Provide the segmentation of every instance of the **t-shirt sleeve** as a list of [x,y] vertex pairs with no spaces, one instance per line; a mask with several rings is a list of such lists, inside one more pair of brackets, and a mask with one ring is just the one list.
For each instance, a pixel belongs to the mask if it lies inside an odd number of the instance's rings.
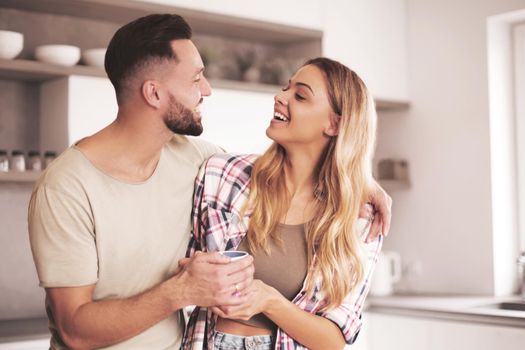
[[195,146],[200,154],[201,158],[201,162],[209,158],[214,155],[218,154],[222,154],[225,153],[225,150],[219,146],[209,142],[199,139],[192,139],[192,142],[193,140]]
[[66,191],[51,188],[45,185],[40,185],[33,193],[30,201],[28,213],[28,223],[30,243],[41,287],[68,287],[88,285],[96,283],[98,278],[98,263],[95,234],[92,216],[89,209],[89,204],[87,200]]

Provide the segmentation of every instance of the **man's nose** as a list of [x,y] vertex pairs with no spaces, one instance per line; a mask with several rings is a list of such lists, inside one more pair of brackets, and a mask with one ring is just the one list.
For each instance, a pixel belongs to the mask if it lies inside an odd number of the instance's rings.
[[208,81],[204,76],[201,80],[201,86],[200,88],[202,97],[203,96],[210,96],[212,92],[211,89],[211,87]]

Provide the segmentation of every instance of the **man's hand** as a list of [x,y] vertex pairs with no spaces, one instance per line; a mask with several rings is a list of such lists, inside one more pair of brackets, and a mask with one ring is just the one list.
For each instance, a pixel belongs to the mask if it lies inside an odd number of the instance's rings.
[[253,258],[249,256],[234,262],[217,252],[209,253],[197,252],[192,258],[186,258],[179,261],[178,273],[174,278],[173,293],[181,293],[186,305],[195,305],[203,307],[208,307],[218,305],[223,305],[227,306],[238,305],[245,303],[247,299],[245,291],[252,283],[254,270],[253,263]]
[[373,216],[373,220],[371,226],[366,242],[370,242],[376,239],[379,234],[388,235],[391,221],[391,217],[392,199],[377,182],[374,181],[374,185],[368,201],[373,207],[373,211],[371,214],[368,205],[364,205],[360,212],[360,217],[367,218]]

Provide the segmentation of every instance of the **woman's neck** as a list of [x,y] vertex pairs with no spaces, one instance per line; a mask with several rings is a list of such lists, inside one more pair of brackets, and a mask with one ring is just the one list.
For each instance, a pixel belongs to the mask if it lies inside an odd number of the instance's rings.
[[289,195],[289,205],[280,223],[289,224],[301,224],[312,219],[315,206],[311,205],[314,199],[313,195],[316,181],[315,177],[315,173],[319,158],[310,153],[300,152],[287,152],[286,161],[284,167],[285,182]]

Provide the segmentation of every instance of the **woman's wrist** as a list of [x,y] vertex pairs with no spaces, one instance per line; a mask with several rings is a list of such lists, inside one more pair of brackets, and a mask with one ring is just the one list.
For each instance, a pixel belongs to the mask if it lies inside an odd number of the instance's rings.
[[267,288],[271,288],[271,293],[269,293],[269,295],[265,310],[262,312],[265,314],[269,317],[269,316],[274,315],[280,312],[282,312],[283,309],[289,301],[280,293],[275,289],[273,287],[269,287]]

